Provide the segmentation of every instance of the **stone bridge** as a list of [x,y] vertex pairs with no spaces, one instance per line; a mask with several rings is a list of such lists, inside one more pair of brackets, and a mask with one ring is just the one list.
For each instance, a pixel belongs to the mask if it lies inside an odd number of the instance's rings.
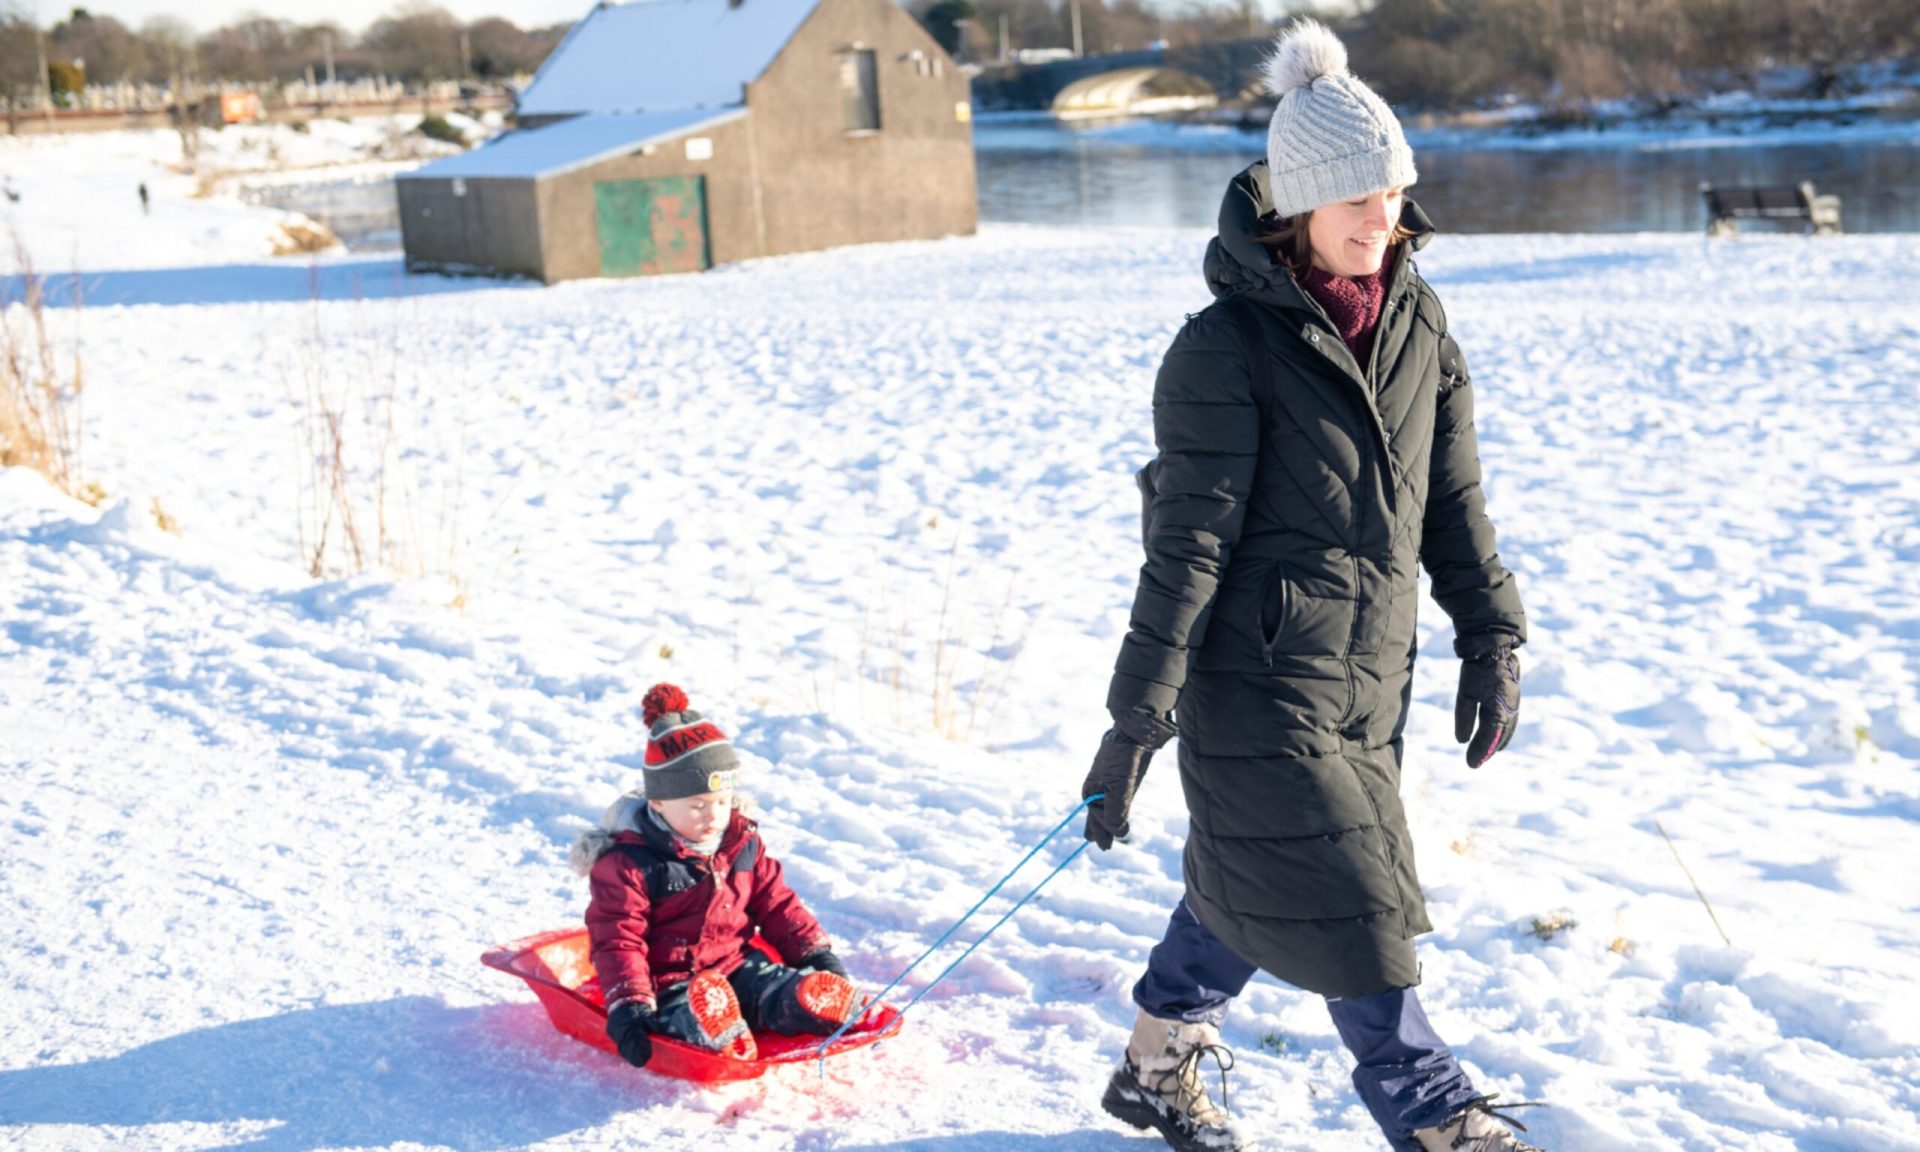
[[1259,90],[1262,64],[1271,47],[1271,39],[1260,38],[1093,56],[1029,65],[989,65],[973,80],[973,100],[982,111],[1058,110],[1056,103],[1066,93],[1069,107],[1087,108],[1103,100],[1154,101],[1139,109],[1144,112],[1172,106],[1165,101],[1196,97],[1209,91],[1216,101],[1230,101]]

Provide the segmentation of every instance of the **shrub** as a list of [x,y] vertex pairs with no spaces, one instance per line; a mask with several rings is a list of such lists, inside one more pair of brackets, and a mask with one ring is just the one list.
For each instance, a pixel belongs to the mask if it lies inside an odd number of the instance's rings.
[[74,497],[97,503],[98,487],[85,484],[79,476],[80,400],[83,382],[82,362],[76,350],[69,362],[59,351],[47,327],[45,289],[18,234],[13,237],[16,270],[12,283],[0,297],[0,467],[24,466],[38,471],[61,490]]
[[415,129],[431,139],[456,144],[465,144],[464,133],[442,116],[434,115],[424,118]]
[[309,254],[327,251],[339,246],[340,242],[332,231],[324,224],[296,214],[280,223],[278,233],[271,238],[274,256]]

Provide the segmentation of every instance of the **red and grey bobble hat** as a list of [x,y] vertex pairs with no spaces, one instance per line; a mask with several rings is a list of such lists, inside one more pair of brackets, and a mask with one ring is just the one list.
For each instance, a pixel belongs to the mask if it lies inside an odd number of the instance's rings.
[[653,686],[643,698],[642,715],[651,730],[644,758],[644,792],[648,800],[678,799],[734,787],[739,765],[727,737],[717,726],[689,708],[686,693],[675,685],[663,683]]

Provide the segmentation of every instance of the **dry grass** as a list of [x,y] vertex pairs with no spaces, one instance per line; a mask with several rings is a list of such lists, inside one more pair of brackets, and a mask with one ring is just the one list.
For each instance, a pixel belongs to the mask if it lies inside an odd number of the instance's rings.
[[336,579],[376,569],[407,577],[437,576],[447,581],[450,606],[465,609],[473,592],[466,560],[464,455],[467,449],[465,423],[450,431],[441,424],[448,410],[432,398],[444,391],[434,372],[467,373],[473,366],[456,358],[452,363],[408,345],[409,323],[395,316],[390,331],[369,341],[365,332],[332,333],[327,322],[345,309],[321,304],[316,291],[297,361],[283,375],[290,402],[298,410],[296,488],[297,545],[302,566],[316,579]]
[[1527,933],[1542,941],[1548,941],[1578,926],[1578,921],[1567,912],[1555,912],[1533,918]]
[[279,225],[278,234],[271,238],[272,251],[275,256],[286,256],[319,253],[331,250],[341,245],[339,239],[326,225],[305,217],[296,217],[284,221]]
[[[1009,639],[1007,626],[1018,577],[1010,577],[998,596],[982,597],[982,590],[957,576],[962,540],[957,535],[949,548],[937,611],[927,613],[911,594],[920,578],[890,555],[880,557],[866,597],[854,674],[860,714],[868,715],[867,685],[877,681],[886,691],[887,709],[894,724],[917,727],[924,723],[948,741],[990,746],[999,708],[1025,645],[1025,634]],[[822,699],[817,683],[812,692],[816,706],[831,707],[834,701]],[[830,671],[829,683],[838,683],[838,667]],[[932,619],[932,636],[924,635],[927,620]]]
[[[46,288],[19,234],[12,235],[16,271],[0,297],[0,466],[30,468],[41,473],[62,492],[95,505],[106,496],[99,486],[82,480],[80,455],[84,367],[77,345],[70,354],[61,352],[48,327]],[[79,281],[74,279],[74,308],[81,305]]]

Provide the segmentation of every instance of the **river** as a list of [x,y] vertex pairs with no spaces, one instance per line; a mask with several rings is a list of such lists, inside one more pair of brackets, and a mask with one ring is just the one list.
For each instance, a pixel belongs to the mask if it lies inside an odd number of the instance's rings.
[[[1706,221],[1698,184],[1789,184],[1811,179],[1821,192],[1841,195],[1846,232],[1920,232],[1920,138],[1858,139],[1827,143],[1805,139],[1679,146],[1657,140],[1601,147],[1478,147],[1455,140],[1424,145],[1415,137],[1420,180],[1413,194],[1440,228],[1459,232],[1701,232]],[[1226,181],[1262,152],[1262,138],[1244,133],[1179,133],[1152,124],[1073,128],[1040,119],[980,123],[975,136],[981,220],[1085,226],[1212,226]],[[266,188],[249,193],[250,199],[304,212],[329,224],[351,249],[397,248],[400,236],[391,180]]]

